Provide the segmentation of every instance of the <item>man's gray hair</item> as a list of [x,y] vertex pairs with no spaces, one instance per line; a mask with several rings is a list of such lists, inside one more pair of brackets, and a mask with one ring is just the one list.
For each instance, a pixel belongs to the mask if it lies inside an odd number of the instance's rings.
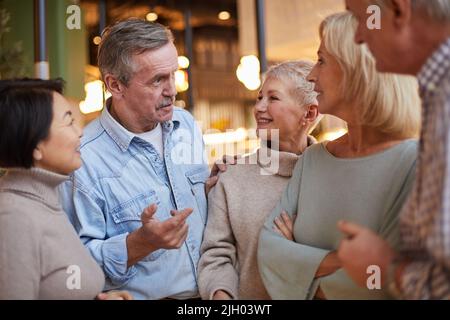
[[314,84],[308,81],[307,77],[313,68],[315,63],[304,60],[296,60],[294,61],[289,61],[280,63],[269,68],[269,69],[264,75],[264,81],[268,78],[273,77],[281,80],[285,80],[287,84],[292,84],[293,94],[298,97],[300,106],[304,106],[317,105],[317,94],[314,90]]
[[103,32],[101,41],[98,52],[98,63],[101,74],[103,78],[108,74],[112,74],[122,83],[127,86],[129,81],[136,70],[132,60],[133,56],[144,53],[145,51],[158,49],[169,43],[174,41],[173,35],[169,29],[158,23],[154,23],[143,20],[133,18],[117,22],[113,25],[106,28]]
[[[424,12],[428,18],[438,22],[445,23],[450,23],[450,0],[411,0],[412,10],[419,12]],[[375,0],[375,3],[382,7],[388,5],[390,1],[388,0]]]

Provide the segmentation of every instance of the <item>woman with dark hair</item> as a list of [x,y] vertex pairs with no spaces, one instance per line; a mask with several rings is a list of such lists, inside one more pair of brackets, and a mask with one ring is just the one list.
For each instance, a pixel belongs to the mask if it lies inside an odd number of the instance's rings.
[[6,174],[0,178],[0,299],[132,299],[127,292],[112,292],[98,294],[104,287],[104,275],[99,267],[82,244],[59,204],[57,186],[68,178],[69,174],[80,167],[82,163],[79,150],[82,131],[75,123],[69,104],[62,95],[63,82],[59,80],[41,80],[26,79],[0,81],[0,167],[7,169]]

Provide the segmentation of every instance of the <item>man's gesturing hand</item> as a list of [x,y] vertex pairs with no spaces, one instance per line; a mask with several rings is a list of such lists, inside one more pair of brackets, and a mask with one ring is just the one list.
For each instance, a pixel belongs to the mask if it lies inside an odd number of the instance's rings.
[[158,249],[179,249],[184,242],[188,233],[188,224],[186,224],[186,219],[193,211],[193,209],[189,208],[180,211],[172,210],[171,213],[172,217],[162,222],[157,219],[154,215],[158,207],[154,204],[144,209],[144,210],[141,216],[143,236],[146,242],[147,242]]
[[160,221],[154,216],[157,210],[157,204],[152,204],[144,210],[141,215],[142,227],[127,236],[128,262],[128,266],[133,265],[152,252],[161,249],[177,249],[182,246],[188,234],[188,224],[185,222],[189,215],[194,211],[191,207],[180,211],[172,210],[171,213],[172,217],[164,221]]

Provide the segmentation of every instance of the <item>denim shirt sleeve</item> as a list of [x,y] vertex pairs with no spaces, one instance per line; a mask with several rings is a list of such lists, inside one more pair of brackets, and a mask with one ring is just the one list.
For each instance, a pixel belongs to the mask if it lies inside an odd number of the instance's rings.
[[96,196],[94,191],[89,192],[81,184],[77,183],[74,185],[72,181],[68,181],[61,185],[60,190],[64,210],[79,236],[84,245],[88,248],[91,254],[97,262],[102,268],[106,276],[111,280],[114,285],[121,286],[130,280],[137,272],[135,266],[127,267],[128,258],[126,240],[128,233],[125,233],[111,237],[107,237],[107,228],[105,218],[100,205],[103,200]]

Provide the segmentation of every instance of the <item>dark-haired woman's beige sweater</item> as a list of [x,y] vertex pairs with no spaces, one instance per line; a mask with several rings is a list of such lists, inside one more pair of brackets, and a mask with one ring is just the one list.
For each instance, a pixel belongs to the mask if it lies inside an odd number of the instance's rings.
[[21,169],[9,170],[0,180],[0,299],[93,299],[102,291],[104,283],[104,274],[86,249],[82,244],[63,211],[59,203],[56,187],[68,177],[43,170],[34,168],[29,170]]

